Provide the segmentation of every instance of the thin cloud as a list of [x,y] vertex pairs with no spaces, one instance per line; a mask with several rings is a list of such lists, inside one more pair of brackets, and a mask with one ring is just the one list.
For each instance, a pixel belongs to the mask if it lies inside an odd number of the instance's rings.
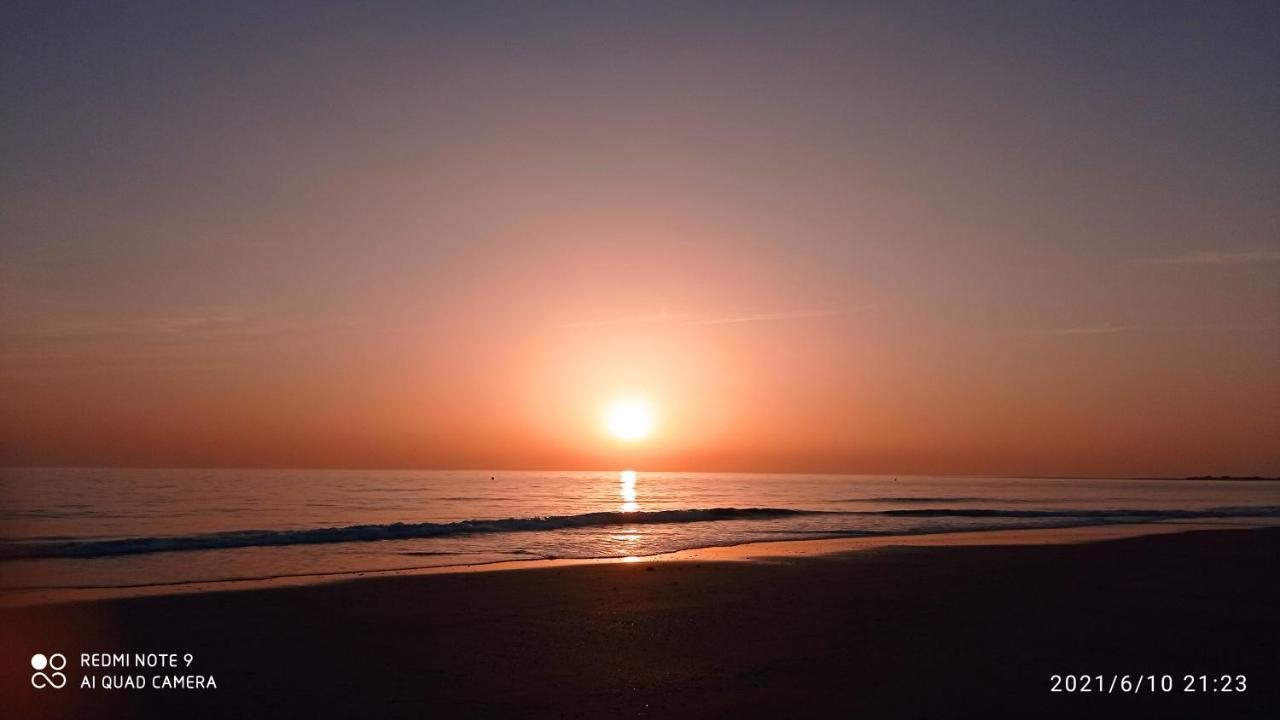
[[672,314],[665,306],[661,311],[652,314],[627,316],[577,321],[562,323],[556,327],[564,329],[572,329],[602,327],[623,325],[646,324],[670,324],[674,318],[680,317]]
[[799,319],[832,317],[846,315],[868,309],[873,306],[865,306],[858,308],[833,309],[825,310],[803,310],[760,313],[718,318],[692,320],[674,323],[678,326],[697,326],[735,324],[753,322],[794,320]]
[[49,321],[43,326],[7,330],[4,334],[10,337],[52,340],[77,340],[116,337],[206,338],[263,334],[265,329],[253,323],[239,309],[217,309],[211,311],[177,315],[169,315],[123,320]]
[[602,319],[578,321],[560,324],[560,328],[573,329],[640,324],[653,324],[674,327],[685,327],[719,325],[772,321],[781,321],[842,316],[870,309],[874,304],[851,308],[823,309],[811,309],[754,313],[720,317],[699,317],[684,313],[675,313],[664,307],[659,313]]
[[1103,325],[1101,326],[1090,326],[1060,329],[1050,331],[1049,334],[1056,336],[1082,336],[1097,335],[1114,334],[1126,331],[1128,328],[1124,326]]
[[1280,262],[1280,250],[1268,249],[1257,249],[1237,251],[1200,251],[1149,260],[1151,264],[1169,265],[1212,266],[1255,264]]

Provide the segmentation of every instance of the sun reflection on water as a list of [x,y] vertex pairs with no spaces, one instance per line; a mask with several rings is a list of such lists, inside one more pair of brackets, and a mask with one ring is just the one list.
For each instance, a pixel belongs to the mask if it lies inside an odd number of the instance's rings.
[[619,509],[623,512],[636,512],[639,507],[637,502],[636,487],[637,473],[633,470],[625,470],[620,473],[620,495],[622,502]]
[[[609,536],[620,553],[625,553],[629,556],[624,558],[623,562],[634,562],[640,559],[632,555],[643,540],[643,534],[639,527],[624,527],[617,532]],[[637,474],[634,470],[622,470],[619,477],[619,493],[621,501],[619,508],[621,512],[629,513],[638,511],[639,507],[636,490]]]

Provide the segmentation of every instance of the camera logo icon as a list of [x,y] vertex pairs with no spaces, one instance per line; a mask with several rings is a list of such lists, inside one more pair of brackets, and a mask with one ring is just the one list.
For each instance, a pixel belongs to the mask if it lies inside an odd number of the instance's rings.
[[66,667],[67,661],[65,656],[60,653],[55,653],[47,657],[42,653],[36,653],[31,657],[30,664],[35,671],[31,677],[31,683],[34,688],[39,689],[49,688],[60,689],[66,685],[67,679],[66,674],[61,671]]

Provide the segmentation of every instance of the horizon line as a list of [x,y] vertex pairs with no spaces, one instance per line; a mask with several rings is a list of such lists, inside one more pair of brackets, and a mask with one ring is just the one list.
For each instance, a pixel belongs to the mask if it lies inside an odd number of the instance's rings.
[[792,471],[754,470],[696,470],[680,469],[642,470],[635,467],[592,468],[522,468],[369,466],[191,465],[110,464],[88,465],[0,464],[0,470],[104,470],[259,471],[398,472],[466,472],[489,473],[510,472],[533,473],[556,472],[591,473],[614,473],[626,471],[656,474],[685,473],[689,474],[778,475],[852,477],[959,478],[1062,480],[1249,480],[1280,481],[1280,474],[1257,473],[1253,474],[1209,473],[1186,475],[1074,474],[1031,474],[947,472],[937,473],[902,472]]

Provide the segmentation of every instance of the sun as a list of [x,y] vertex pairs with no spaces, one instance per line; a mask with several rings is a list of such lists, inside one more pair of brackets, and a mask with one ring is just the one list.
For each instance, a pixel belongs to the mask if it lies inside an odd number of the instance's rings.
[[633,399],[615,402],[608,406],[605,413],[606,427],[609,433],[620,441],[631,442],[640,440],[650,435],[654,429],[655,419],[653,408],[647,401]]

